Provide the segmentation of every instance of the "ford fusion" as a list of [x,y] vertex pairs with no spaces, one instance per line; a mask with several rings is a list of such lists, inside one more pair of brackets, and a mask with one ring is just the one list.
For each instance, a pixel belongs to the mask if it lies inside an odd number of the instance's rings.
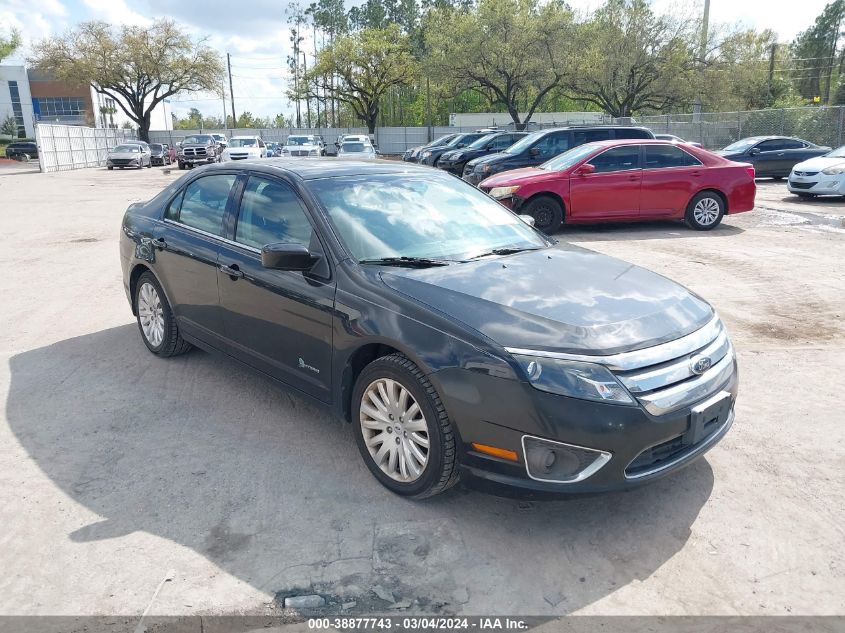
[[677,284],[631,264],[553,241],[481,191],[443,172],[401,163],[315,160],[224,163],[188,173],[148,202],[130,205],[123,219],[120,252],[126,290],[143,342],[151,353],[167,358],[196,347],[229,356],[330,409],[351,425],[365,465],[384,486],[401,495],[423,497],[442,492],[463,478],[552,493],[605,491],[647,482],[687,465],[719,441],[732,425],[737,387],[736,358],[726,331],[709,303]]

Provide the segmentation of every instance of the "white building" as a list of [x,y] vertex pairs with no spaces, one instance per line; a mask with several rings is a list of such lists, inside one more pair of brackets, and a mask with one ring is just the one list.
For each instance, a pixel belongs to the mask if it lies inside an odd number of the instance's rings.
[[0,126],[4,123],[11,114],[17,123],[17,132],[15,136],[19,138],[35,138],[33,118],[33,104],[26,70],[24,66],[0,65]]

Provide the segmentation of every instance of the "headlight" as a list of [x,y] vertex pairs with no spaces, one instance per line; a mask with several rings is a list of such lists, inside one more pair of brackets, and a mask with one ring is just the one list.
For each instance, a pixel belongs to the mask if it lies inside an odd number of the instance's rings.
[[426,151],[421,154],[421,159],[423,160],[431,156],[432,152],[430,151]]
[[450,157],[451,160],[460,160],[464,157],[464,153],[462,152],[454,152]]
[[519,189],[519,186],[507,186],[505,187],[495,187],[491,189],[489,195],[494,198],[499,199],[509,197]]
[[481,168],[482,173],[488,173],[492,171],[492,169],[491,165],[487,164],[483,164]]
[[840,163],[840,164],[832,166],[822,170],[821,173],[827,175],[840,175],[845,173],[845,163]]
[[631,405],[635,404],[633,399],[610,371],[602,365],[557,359],[520,355],[514,355],[534,388],[551,393],[582,399]]

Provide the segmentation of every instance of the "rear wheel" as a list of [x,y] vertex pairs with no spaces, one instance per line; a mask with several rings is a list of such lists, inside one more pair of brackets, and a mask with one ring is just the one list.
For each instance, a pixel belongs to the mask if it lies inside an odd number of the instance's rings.
[[151,352],[159,356],[168,357],[181,354],[189,350],[192,346],[181,338],[175,318],[159,283],[151,273],[145,272],[140,277],[136,285],[135,302],[138,326],[145,344]]
[[721,221],[724,214],[725,206],[721,197],[715,192],[706,191],[698,194],[692,198],[687,208],[685,218],[687,225],[696,230],[711,230],[717,226]]
[[109,170],[113,170],[113,166],[107,166],[108,171]]
[[563,208],[560,202],[551,196],[538,196],[527,202],[520,210],[521,213],[533,217],[535,221],[535,227],[544,233],[549,234],[553,234],[559,230],[563,222]]
[[397,353],[377,359],[364,368],[357,380],[353,394],[352,413],[357,445],[366,465],[383,486],[400,495],[417,498],[423,498],[439,494],[457,483],[459,476],[455,433],[450,420],[436,390],[422,371],[404,355]]

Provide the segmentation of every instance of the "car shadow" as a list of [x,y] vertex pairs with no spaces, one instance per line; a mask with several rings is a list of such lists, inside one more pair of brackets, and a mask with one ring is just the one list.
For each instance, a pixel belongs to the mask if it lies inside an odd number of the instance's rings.
[[559,239],[577,241],[605,241],[609,239],[641,240],[659,239],[661,240],[683,238],[717,238],[737,236],[745,231],[741,228],[729,223],[729,215],[721,224],[711,231],[696,231],[687,227],[682,221],[652,221],[588,224],[573,224],[565,225],[552,236]]
[[[427,501],[410,501],[389,493],[373,479],[358,455],[351,429],[321,409],[226,360],[198,351],[164,361],[146,352],[133,323],[59,342],[12,356],[6,414],[13,434],[35,463],[60,491],[101,518],[73,529],[67,537],[80,548],[78,561],[103,552],[101,542],[115,539],[113,557],[125,559],[126,578],[113,580],[132,588],[134,557],[162,556],[181,569],[197,569],[178,547],[141,552],[121,545],[120,538],[140,530],[188,548],[257,590],[280,596],[302,591],[322,593],[335,606],[347,599],[358,603],[349,613],[385,610],[389,604],[371,592],[374,586],[390,587],[396,600],[410,599],[412,612],[565,614],[595,602],[634,581],[648,578],[686,545],[694,521],[713,490],[713,473],[705,459],[672,476],[633,491],[558,501],[537,502],[497,497],[460,487]],[[205,585],[204,576],[186,583],[196,591]]]

